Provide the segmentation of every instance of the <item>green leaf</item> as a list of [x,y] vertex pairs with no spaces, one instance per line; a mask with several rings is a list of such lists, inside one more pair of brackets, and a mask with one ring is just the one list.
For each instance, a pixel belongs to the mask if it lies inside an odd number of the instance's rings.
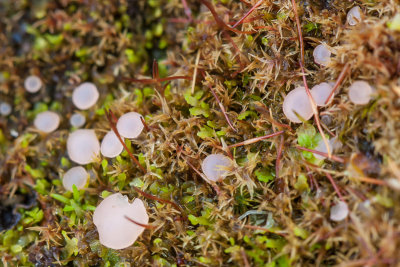
[[69,199],[61,195],[53,193],[54,194],[50,194],[51,197],[63,203],[67,204],[71,201]]
[[297,177],[297,181],[294,186],[298,191],[302,192],[308,190],[306,191],[310,191],[310,189],[308,183],[307,178],[304,174],[300,174],[298,178]]
[[239,115],[238,118],[239,120],[243,120],[250,116],[250,117],[255,118],[257,118],[258,117],[256,112],[248,110],[244,112]]
[[207,126],[203,126],[205,127],[201,127],[200,130],[197,134],[200,138],[204,139],[209,138],[213,138],[214,134],[214,133],[213,129]]
[[275,175],[268,170],[269,169],[262,168],[255,170],[255,174],[258,180],[266,183],[274,179]]
[[303,239],[306,239],[309,235],[308,231],[304,229],[299,227],[295,227],[294,230],[294,234],[299,237]]
[[192,91],[188,90],[184,93],[184,97],[187,103],[190,105],[194,107],[198,105],[198,101],[202,96],[204,92],[202,91],[198,91],[192,96],[191,92]]

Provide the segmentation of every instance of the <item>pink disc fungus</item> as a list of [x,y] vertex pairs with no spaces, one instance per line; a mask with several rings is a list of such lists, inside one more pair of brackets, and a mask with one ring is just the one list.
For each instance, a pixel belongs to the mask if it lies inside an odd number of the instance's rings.
[[285,115],[291,122],[296,123],[301,123],[300,116],[304,120],[308,120],[313,116],[313,112],[311,104],[305,88],[301,86],[296,88],[290,92],[288,94],[285,98],[283,104],[283,111]]
[[69,191],[73,191],[73,184],[74,186],[74,183],[78,190],[79,189],[83,189],[88,181],[89,175],[85,168],[81,166],[77,166],[71,168],[64,174],[62,183],[63,183],[64,188]]
[[12,108],[10,104],[6,102],[0,102],[0,115],[5,116],[7,116],[11,114],[12,110]]
[[351,102],[357,105],[363,105],[368,103],[371,99],[373,92],[373,88],[367,82],[358,80],[352,83],[352,84],[349,88],[348,95]]
[[327,46],[326,44],[321,44],[317,46],[316,46],[313,52],[313,55],[315,63],[320,64],[318,65],[326,66],[330,63],[331,59],[331,52]]
[[72,101],[75,106],[79,109],[84,110],[86,110],[95,105],[99,97],[99,93],[97,88],[93,83],[89,82],[86,82],[79,85],[79,86],[74,89],[72,96]]
[[118,131],[120,135],[126,138],[135,138],[139,136],[142,131],[144,127],[144,126],[141,120],[142,115],[138,113],[134,112],[130,112],[123,115],[119,118],[116,126]]
[[123,146],[114,132],[111,129],[104,137],[101,143],[101,150],[100,150],[102,155],[109,158],[113,158],[119,155],[123,150]]
[[70,122],[71,126],[78,128],[82,127],[85,124],[86,120],[85,116],[79,113],[74,113],[70,118]]
[[349,212],[348,205],[343,201],[338,201],[335,205],[331,207],[330,214],[330,219],[333,221],[341,221],[348,217]]
[[77,163],[82,165],[90,163],[95,161],[95,158],[99,156],[100,150],[100,144],[98,140],[94,130],[86,129],[78,129],[69,135],[67,142],[67,151],[69,156],[71,160]]
[[324,82],[314,86],[310,91],[317,106],[325,106],[329,104],[332,100],[333,98],[332,96],[327,104],[325,104],[325,103],[329,96],[333,88],[331,84]]
[[360,22],[361,22],[361,10],[359,6],[355,6],[349,10],[347,14],[347,22],[350,26],[354,26]]
[[38,76],[32,75],[26,78],[24,82],[24,86],[27,92],[31,93],[35,93],[39,91],[41,88],[43,84],[41,80]]
[[[321,138],[318,143],[314,150],[325,153],[328,153],[328,150],[326,145],[323,139]],[[326,158],[327,157],[314,153],[313,152],[314,157],[321,160]],[[331,140],[328,140],[329,149],[331,152],[333,151],[332,142]]]
[[60,121],[60,116],[56,113],[52,111],[45,111],[36,115],[36,116],[34,120],[34,126],[39,130],[46,133],[50,133],[54,131],[59,127]]
[[203,160],[202,164],[202,168],[203,172],[207,178],[208,179],[215,182],[223,179],[229,171],[228,169],[232,166],[232,162],[230,158],[221,154],[210,154]]
[[149,218],[145,207],[143,201],[137,198],[130,204],[128,197],[119,193],[115,193],[105,198],[96,208],[93,215],[93,220],[99,234],[100,243],[108,248],[117,249],[123,249],[132,245],[142,233],[145,229],[145,228],[128,220],[128,218],[141,224],[148,224]]

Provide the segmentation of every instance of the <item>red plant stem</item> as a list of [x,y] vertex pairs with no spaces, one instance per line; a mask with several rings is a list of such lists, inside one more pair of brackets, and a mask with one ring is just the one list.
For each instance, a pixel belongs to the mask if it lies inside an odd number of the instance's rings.
[[106,111],[106,114],[110,124],[111,128],[129,155],[132,160],[142,171],[145,175],[147,173],[146,169],[141,165],[137,159],[128,148],[123,140],[120,135],[116,127],[116,125],[113,121],[113,117],[114,119],[115,117],[112,111]]
[[182,0],[182,4],[184,8],[184,11],[189,20],[189,22],[193,21],[192,14],[192,13],[188,5],[186,0]]
[[341,193],[340,194],[340,190],[339,188],[332,177],[329,173],[326,173],[326,175],[333,186],[335,190],[341,201],[345,202],[345,201]]
[[145,224],[140,223],[132,219],[125,215],[124,217],[129,221],[139,226],[143,227],[147,229],[153,229],[156,227],[154,226],[153,226]]
[[261,3],[265,0],[259,0],[243,17],[232,26],[232,28],[234,28],[243,22],[257,7],[261,5]]
[[229,147],[227,148],[232,148],[241,146],[255,143],[260,141],[263,140],[280,135],[284,133],[286,131],[280,131],[267,135],[250,139],[247,140],[242,142],[227,146]]
[[269,229],[263,227],[251,225],[244,225],[245,229],[246,228],[257,230],[265,231],[267,232],[276,234],[281,236],[285,236],[287,234],[283,233],[272,231]]
[[250,267],[249,261],[248,261],[246,253],[244,248],[242,246],[241,250],[241,254],[243,259],[244,267]]
[[149,126],[147,124],[142,116],[141,115],[140,119],[142,123],[143,124],[145,129],[146,129],[147,132],[150,132],[151,131]]
[[219,188],[216,184],[216,183],[213,182],[206,178],[204,178],[204,175],[191,164],[187,159],[183,157],[186,162],[189,166],[191,168],[202,178],[207,182],[213,187],[217,194],[218,195],[222,194],[221,193],[221,190]]
[[170,77],[154,79],[141,79],[125,78],[123,79],[129,82],[138,82],[144,84],[149,84],[161,82],[175,80],[180,79],[191,80],[192,78],[193,77],[185,76],[172,76]]
[[284,139],[283,135],[281,135],[281,141],[278,148],[277,155],[275,170],[275,176],[276,178],[274,179],[278,179],[279,177],[279,167],[282,154],[283,151]]
[[334,155],[330,155],[332,156],[329,158],[329,155],[327,153],[310,149],[303,147],[299,146],[295,146],[295,148],[301,150],[310,152],[326,157],[334,161],[336,161],[340,163],[345,163],[345,161],[344,159]]
[[317,182],[311,172],[310,168],[306,165],[305,164],[306,171],[307,169],[307,174],[309,177],[312,183],[315,184],[317,190],[319,190],[319,186]]
[[342,70],[336,82],[331,91],[331,92],[325,102],[326,105],[330,100],[334,93],[340,85],[345,77],[350,68],[349,63],[346,63],[346,64]]
[[303,38],[302,34],[300,21],[299,18],[297,8],[297,4],[296,6],[295,0],[292,0],[292,4],[295,15],[296,22],[298,34],[299,41],[300,45],[300,49],[301,61],[304,66],[304,47]]

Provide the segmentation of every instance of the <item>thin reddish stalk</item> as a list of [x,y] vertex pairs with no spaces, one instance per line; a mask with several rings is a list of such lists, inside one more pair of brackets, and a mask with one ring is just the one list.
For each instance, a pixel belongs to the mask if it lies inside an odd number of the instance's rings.
[[259,0],[243,17],[232,26],[232,28],[234,28],[243,22],[257,7],[261,5],[261,3],[265,0]]
[[140,223],[132,219],[125,215],[124,217],[129,221],[139,226],[143,227],[147,229],[153,229],[156,227],[154,226],[153,226],[145,224]]
[[255,143],[260,141],[263,140],[280,135],[284,133],[286,131],[280,131],[267,135],[250,139],[247,140],[242,142],[227,146],[229,147],[227,148],[232,148],[241,146]]
[[267,232],[276,234],[281,236],[285,236],[287,234],[283,233],[272,231],[269,229],[263,227],[251,225],[244,225],[245,229],[246,228],[257,230],[265,231]]
[[335,182],[331,175],[328,173],[326,173],[326,175],[333,186],[335,190],[341,201],[345,202],[345,201],[341,193],[340,194],[340,190],[338,186]]
[[357,179],[361,181],[373,184],[380,185],[387,185],[387,182],[385,181],[372,178],[368,177],[354,177]]
[[281,135],[281,141],[278,148],[277,155],[275,170],[275,176],[277,180],[279,177],[279,167],[282,154],[283,151],[284,139],[283,135]]
[[140,117],[140,119],[143,125],[147,132],[150,132],[150,128],[147,124],[143,118],[144,117]]
[[129,82],[138,82],[144,84],[150,84],[160,82],[175,80],[180,79],[191,80],[192,78],[193,77],[185,76],[172,76],[170,77],[154,79],[141,79],[125,78],[123,79]]
[[241,254],[243,259],[244,267],[251,267],[247,258],[246,252],[245,251],[243,247],[241,249]]
[[315,184],[317,190],[319,190],[319,186],[317,182],[311,172],[310,168],[306,165],[305,164],[306,171],[307,169],[307,174],[309,177],[309,178],[313,184]]
[[304,63],[304,45],[300,22],[297,9],[297,4],[296,6],[295,0],[292,0],[292,4],[295,16],[297,28],[299,41],[300,45],[300,49],[301,61],[303,65]]
[[183,157],[184,159],[191,169],[192,169],[202,178],[213,187],[217,194],[218,195],[222,194],[221,193],[221,189],[220,191],[219,187],[216,185],[217,184],[209,180],[204,178],[204,174],[203,174],[198,170],[184,157]]
[[334,93],[340,85],[344,79],[346,75],[349,70],[350,67],[349,63],[346,63],[346,64],[342,70],[336,82],[331,91],[331,92],[325,102],[326,105],[330,100]]
[[[311,152],[328,158],[329,155],[328,154],[324,152],[318,151],[311,149],[299,146],[295,146],[295,148],[301,150]],[[334,155],[331,155],[330,159],[334,161],[336,161],[340,163],[345,163],[345,161],[344,159]]]
[[193,21],[192,14],[192,13],[188,5],[186,0],[182,0],[182,4],[184,8],[184,11],[189,20],[189,22]]

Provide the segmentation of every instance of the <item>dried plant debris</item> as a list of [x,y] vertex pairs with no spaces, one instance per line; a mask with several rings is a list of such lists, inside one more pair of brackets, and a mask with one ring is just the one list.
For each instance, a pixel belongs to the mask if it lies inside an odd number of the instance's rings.
[[[0,266],[337,266],[398,266],[400,262],[400,210],[396,205],[400,200],[400,10],[398,2],[388,0],[328,1],[216,0],[82,1],[17,0],[0,2],[0,204]],[[92,217],[100,203],[114,194],[141,203],[142,216],[137,209],[111,206],[104,219],[125,229],[114,228],[120,236],[115,236]],[[211,168],[211,172],[222,172],[212,178],[205,164],[209,156],[218,155],[224,160]],[[125,241],[124,234],[136,230],[134,238]],[[113,241],[112,245],[103,239],[107,234]],[[300,88],[301,98],[292,98]],[[69,170],[80,170],[78,175]]]

